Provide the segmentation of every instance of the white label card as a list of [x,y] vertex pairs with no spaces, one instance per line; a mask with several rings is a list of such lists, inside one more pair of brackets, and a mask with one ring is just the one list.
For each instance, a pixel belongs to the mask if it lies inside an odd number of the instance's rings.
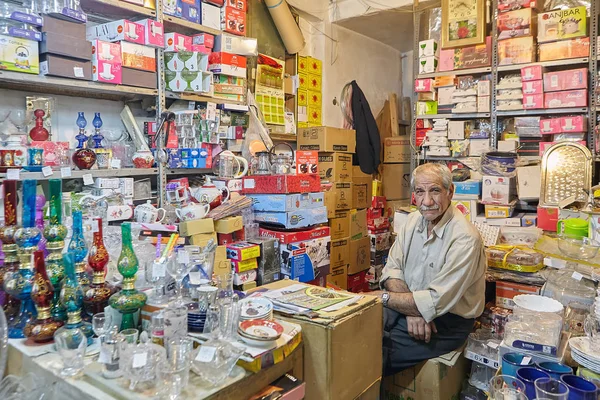
[[133,368],[140,368],[145,366],[147,362],[147,352],[143,352],[143,353],[134,354],[133,359]]
[[121,167],[121,160],[116,158],[112,158],[114,159],[111,159],[111,164],[110,162],[111,168],[116,169],[120,169]]
[[487,343],[487,346],[493,349],[497,349],[499,346],[499,344],[491,341]]
[[60,171],[61,171],[61,177],[64,178],[68,178],[72,176],[72,169],[69,167],[62,167]]
[[195,359],[197,361],[206,363],[212,361],[216,353],[217,348],[209,346],[203,345],[202,345]]
[[578,281],[581,281],[583,277],[584,276],[580,273],[576,271],[574,273],[573,271],[572,278]]
[[74,76],[78,78],[83,78],[85,77],[84,72],[82,67],[75,67],[73,68],[74,74]]
[[10,180],[19,180],[20,178],[20,169],[16,168],[11,168],[7,169],[7,179]]
[[102,346],[100,350],[100,354],[99,357],[98,362],[104,364],[110,363],[111,359],[111,353],[109,348],[104,346]]
[[99,220],[97,219],[93,219],[91,222],[92,233],[96,233],[99,232]]
[[199,285],[203,282],[201,282],[200,273],[199,271],[194,271],[196,272],[190,272],[189,274],[189,278],[190,284],[195,285]]
[[50,166],[46,166],[42,168],[42,174],[45,176],[43,177],[48,177],[53,175],[53,171],[51,167]]
[[161,278],[166,276],[166,263],[162,263],[156,262],[153,265],[152,273],[153,277],[157,278]]
[[528,365],[530,363],[531,359],[532,358],[527,356],[523,358],[520,364],[523,365]]
[[82,176],[84,185],[93,185],[94,183],[93,177],[92,174],[85,174]]
[[177,255],[177,257],[178,263],[185,264],[189,263],[189,253],[185,250],[180,250]]

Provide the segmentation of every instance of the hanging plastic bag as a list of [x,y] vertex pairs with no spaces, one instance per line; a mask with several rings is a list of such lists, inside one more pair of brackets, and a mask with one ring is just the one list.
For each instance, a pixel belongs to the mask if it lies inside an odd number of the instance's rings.
[[255,154],[260,151],[269,151],[273,146],[273,142],[269,135],[267,126],[261,111],[257,104],[253,95],[250,90],[248,90],[249,122],[242,148],[242,155],[250,164],[254,155]]

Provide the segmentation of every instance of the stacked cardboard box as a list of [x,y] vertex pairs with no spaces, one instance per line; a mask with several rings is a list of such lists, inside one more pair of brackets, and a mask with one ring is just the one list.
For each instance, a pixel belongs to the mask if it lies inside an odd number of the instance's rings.
[[393,239],[391,231],[390,216],[388,213],[386,197],[381,196],[373,196],[371,206],[367,211],[367,226],[369,234],[370,246],[370,268],[367,275],[367,281],[371,289],[376,289],[384,266],[386,262]]
[[86,39],[86,28],[85,24],[76,23],[45,16],[42,31],[42,40],[39,47],[40,53],[40,74],[45,75],[63,77],[84,80],[92,80],[92,46]]
[[410,139],[406,136],[386,138],[384,145],[384,162],[382,169],[383,196],[388,200],[400,200],[410,198],[410,161],[412,152],[410,145]]
[[298,80],[299,85],[297,93],[298,107],[298,128],[304,128],[318,126],[322,125],[322,61],[312,57],[298,56]]
[[256,282],[258,275],[259,259],[261,255],[261,246],[254,243],[239,241],[226,246],[227,257],[231,262],[234,271],[233,280],[233,285],[242,290],[247,290],[256,287]]

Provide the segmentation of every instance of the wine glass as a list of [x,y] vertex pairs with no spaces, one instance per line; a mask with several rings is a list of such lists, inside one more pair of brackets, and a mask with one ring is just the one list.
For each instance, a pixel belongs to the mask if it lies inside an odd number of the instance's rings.
[[152,294],[148,297],[148,301],[157,304],[163,304],[165,299],[164,298],[165,296],[164,289],[166,278],[166,267],[164,263],[159,263],[155,261],[150,261],[145,263],[145,279],[147,283],[153,286]]
[[103,312],[102,313],[98,313],[93,316],[92,321],[92,327],[94,332],[100,340],[100,344],[102,344],[104,340],[104,337],[111,327],[112,320],[112,316]]
[[193,265],[189,260],[189,253],[185,250],[182,249],[177,252],[177,256],[171,256],[167,262],[167,271],[172,278],[176,281],[176,297],[173,303],[175,307],[180,307],[185,306],[185,302],[183,301],[182,286],[183,280],[189,273]]
[[18,134],[24,134],[23,130],[26,128],[28,120],[26,110],[15,110],[11,112],[10,113],[9,118],[12,123],[14,124],[18,131],[17,135]]
[[87,337],[80,328],[71,328],[67,329],[63,327],[61,328],[55,333],[54,338],[58,353],[63,362],[63,368],[60,373],[63,377],[71,377],[80,373],[84,367],[84,359],[87,347]]

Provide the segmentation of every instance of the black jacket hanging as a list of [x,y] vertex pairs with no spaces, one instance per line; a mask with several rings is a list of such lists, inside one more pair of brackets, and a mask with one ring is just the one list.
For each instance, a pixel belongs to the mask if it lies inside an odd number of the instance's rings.
[[380,163],[380,155],[381,147],[379,131],[367,100],[356,81],[352,81],[352,99],[353,127],[356,132],[356,151],[353,158],[353,165],[359,165],[362,172],[367,174],[371,174],[376,172]]

